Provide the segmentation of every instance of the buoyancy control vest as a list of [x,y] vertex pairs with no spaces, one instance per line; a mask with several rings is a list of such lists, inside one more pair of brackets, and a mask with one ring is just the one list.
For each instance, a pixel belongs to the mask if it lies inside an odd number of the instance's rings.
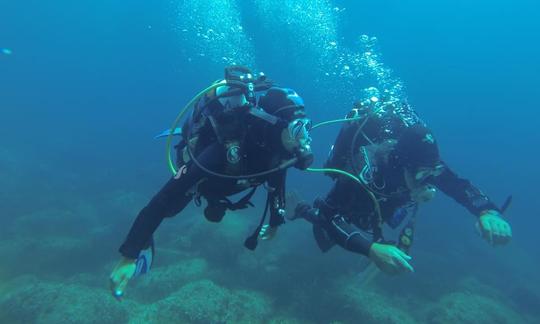
[[[169,132],[169,137],[184,112],[191,107],[192,111],[191,115],[183,125],[181,132],[182,140],[177,147],[177,164],[184,164],[191,161],[204,171],[210,175],[235,181],[235,186],[227,189],[227,193],[204,180],[195,187],[195,202],[200,204],[200,197],[206,198],[208,205],[205,210],[205,216],[209,221],[220,222],[227,210],[243,209],[248,206],[257,186],[264,182],[266,176],[293,166],[302,169],[308,168],[313,159],[310,146],[311,138],[309,134],[311,122],[306,117],[302,98],[291,89],[277,87],[261,73],[256,77],[245,67],[233,66],[225,69],[225,80],[218,81],[201,92],[186,106]],[[224,149],[225,159],[225,170],[209,170],[199,163],[197,157],[209,144],[220,143]],[[247,175],[243,164],[250,158],[245,155],[246,143],[251,153],[254,144],[260,147],[263,151],[268,152],[271,157],[263,162],[268,164],[268,169]],[[258,228],[246,241],[246,248],[255,249],[257,236],[266,217],[269,206],[270,197]],[[235,204],[225,196],[242,191],[250,187],[253,189]],[[261,155],[252,157],[261,161]],[[172,162],[169,154],[169,167]]]
[[[381,162],[388,163],[391,158],[391,153],[397,144],[397,140],[401,135],[404,129],[410,126],[411,121],[422,122],[410,108],[393,109],[388,107],[368,104],[357,106],[347,114],[346,119],[351,119],[341,129],[331,149],[324,168],[343,170],[356,176],[363,184],[364,188],[368,190],[381,202],[389,198],[403,200],[404,204],[396,209],[391,215],[380,215],[379,226],[374,219],[373,224],[375,233],[382,237],[382,230],[380,226],[384,220],[391,227],[396,229],[409,215],[410,219],[401,232],[399,238],[400,248],[408,251],[413,238],[415,215],[418,207],[416,203],[406,200],[406,193],[400,192],[387,192],[385,187],[384,178],[389,174],[382,174],[378,181],[377,175]],[[331,178],[336,179],[343,176],[336,173],[327,173]],[[404,241],[409,238],[409,245],[405,248]],[[409,114],[406,116],[402,115],[405,110]]]
[[[226,164],[224,174],[212,174],[225,177],[251,178],[244,174],[244,162],[246,138],[250,129],[254,130],[249,134],[251,141],[262,147],[280,137],[275,135],[280,131],[294,125],[303,125],[303,123],[292,121],[305,119],[304,104],[302,99],[291,89],[277,87],[261,73],[256,78],[248,68],[237,66],[225,68],[225,78],[226,84],[215,88],[205,94],[195,105],[191,116],[184,124],[182,131],[185,146],[178,156],[181,162],[186,162],[199,154],[201,150],[211,143],[216,142],[220,143],[224,148]],[[308,140],[307,145],[298,145],[297,150],[289,157],[299,160],[309,158],[311,151]],[[261,174],[268,174],[283,168],[278,166]]]

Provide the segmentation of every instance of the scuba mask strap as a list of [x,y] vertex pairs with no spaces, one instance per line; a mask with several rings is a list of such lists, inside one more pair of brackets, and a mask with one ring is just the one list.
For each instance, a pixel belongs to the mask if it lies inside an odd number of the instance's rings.
[[283,111],[291,109],[298,110],[300,110],[304,108],[303,106],[297,105],[287,105],[278,109],[274,112],[274,115],[276,115],[282,112]]

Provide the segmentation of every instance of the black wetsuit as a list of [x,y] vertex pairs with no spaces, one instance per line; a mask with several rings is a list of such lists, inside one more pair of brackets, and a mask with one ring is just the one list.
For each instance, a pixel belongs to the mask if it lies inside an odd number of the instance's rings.
[[[367,256],[373,242],[381,240],[381,230],[373,201],[366,191],[355,181],[345,176],[336,176],[334,185],[325,198],[320,198],[315,201],[313,208],[306,204],[297,206],[297,217],[302,217],[314,224],[314,232],[318,245],[323,251],[327,251],[335,242],[347,250]],[[412,200],[406,186],[403,168],[398,167],[387,160],[382,161],[374,161],[377,165],[377,172],[373,174],[372,182],[369,186],[380,204],[382,221],[390,224],[396,213],[412,206],[417,207]],[[491,209],[498,210],[497,206],[484,194],[469,181],[461,178],[443,163],[444,169],[440,175],[426,179],[425,183],[433,185],[465,207],[472,213],[478,216],[484,211]],[[350,159],[350,151],[352,138],[356,132],[357,125],[349,125],[343,127],[333,148],[333,157],[334,165],[329,166],[357,174],[362,167],[350,168],[346,166],[354,161],[358,164],[358,159]],[[380,133],[379,129],[372,129],[371,134]]]
[[[373,231],[376,224],[375,210],[371,199],[357,182],[343,178],[339,178],[331,190],[324,199],[317,199],[314,205],[315,209],[305,210],[303,216],[317,226],[321,226],[332,240],[347,250],[365,255],[368,255],[373,239],[364,233]],[[490,209],[499,210],[496,206],[478,189],[469,181],[458,177],[454,172],[447,168],[441,175],[433,178],[428,181],[449,196],[465,207],[472,213],[479,216],[481,212]],[[383,220],[388,221],[398,209],[410,203],[410,198],[406,192],[390,197],[384,198],[380,203]]]
[[[279,210],[284,208],[285,200],[285,186],[286,170],[279,171],[268,175],[246,181],[231,180],[208,175],[191,161],[180,167],[178,175],[168,181],[165,185],[139,213],[131,228],[127,237],[119,250],[122,255],[129,258],[137,258],[140,251],[146,247],[151,240],[153,234],[165,217],[171,217],[182,211],[194,197],[197,191],[209,201],[222,201],[225,197],[257,186],[266,183],[268,188],[268,196],[270,217],[269,226],[277,226],[283,223],[283,216]],[[268,143],[263,147],[253,141],[247,140],[245,154],[245,167],[242,174],[251,174],[271,169],[279,164],[280,158],[286,158],[285,153],[277,154],[284,149],[276,147],[281,143]],[[216,142],[205,147],[198,155],[198,161],[206,168],[213,171],[223,173],[226,162],[226,156],[223,146]],[[214,221],[222,220],[218,216]],[[241,208],[246,206],[237,206]]]

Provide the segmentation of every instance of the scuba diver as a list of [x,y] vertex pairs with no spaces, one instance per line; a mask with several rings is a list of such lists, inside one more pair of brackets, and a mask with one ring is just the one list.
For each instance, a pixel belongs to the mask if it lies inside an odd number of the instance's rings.
[[[186,106],[171,129],[161,135],[168,137],[169,165],[174,175],[139,213],[119,251],[123,255],[110,276],[111,287],[114,297],[121,298],[128,282],[133,277],[146,272],[152,264],[153,252],[153,234],[164,219],[179,214],[192,200],[200,207],[202,197],[208,202],[204,211],[205,218],[212,222],[221,222],[227,210],[237,210],[253,206],[249,201],[257,188],[263,184],[268,193],[265,210],[259,225],[252,235],[246,239],[245,246],[252,250],[256,248],[258,238],[269,239],[274,236],[279,225],[284,224],[286,171],[290,166],[305,170],[313,162],[313,156],[310,146],[311,139],[309,133],[311,123],[306,115],[303,99],[292,89],[278,87],[262,74],[255,75],[250,69],[240,66],[230,66],[225,69],[225,79],[216,82],[204,90]],[[176,147],[176,164],[170,156],[170,144],[173,135],[181,135],[181,140]],[[226,197],[248,190],[246,195],[237,202],[233,202]],[[192,109],[191,115],[181,128],[177,128],[185,113]],[[269,222],[265,221],[269,212]]]
[[[372,87],[364,90],[364,100],[359,101],[345,118],[345,122],[332,148],[324,169],[319,169],[334,178],[334,185],[326,197],[316,199],[313,206],[304,202],[298,203],[293,218],[304,218],[313,224],[313,234],[320,249],[325,252],[337,244],[346,250],[366,256],[383,272],[391,274],[414,271],[410,263],[409,250],[413,241],[415,218],[419,205],[432,199],[438,188],[478,217],[477,227],[484,239],[493,245],[502,245],[508,243],[512,237],[510,225],[502,218],[502,214],[512,200],[510,196],[502,208],[498,208],[490,199],[470,182],[457,176],[440,157],[437,141],[430,130],[407,103],[380,92],[377,88]],[[408,221],[402,228],[397,242],[386,241],[383,236],[383,223],[396,230],[408,216]]]

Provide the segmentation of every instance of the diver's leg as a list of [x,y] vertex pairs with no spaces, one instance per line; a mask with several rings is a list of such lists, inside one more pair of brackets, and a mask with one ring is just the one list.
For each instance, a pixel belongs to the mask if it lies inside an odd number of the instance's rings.
[[324,252],[328,251],[336,243],[346,250],[362,254],[368,256],[372,241],[372,238],[364,232],[351,223],[344,217],[338,213],[337,209],[329,205],[327,199],[317,199],[314,204],[314,209],[308,203],[299,203],[295,210],[295,218],[303,218],[313,224],[313,233],[316,241],[320,249]]
[[[289,218],[289,220],[294,220],[300,218],[302,218],[313,224],[317,225],[321,225],[324,223],[324,219],[332,216],[338,213],[338,209],[332,206],[327,202],[329,201],[328,196],[324,199],[322,198],[318,198],[314,201],[313,208],[308,202],[302,201],[299,203],[297,205],[294,212],[294,216]],[[330,192],[329,196],[337,190],[335,184]]]
[[[152,235],[161,223],[164,218],[174,216],[185,208],[192,198],[190,190],[201,180],[208,175],[193,163],[189,163],[182,167],[178,175],[168,181],[165,185],[140,212],[132,226],[125,241],[122,245],[119,250],[122,255],[129,258],[137,258],[138,254],[150,240]],[[216,143],[205,149],[197,158],[200,163],[208,169],[220,171],[223,166],[223,160],[222,147]]]
[[305,202],[300,202],[296,207],[294,212],[294,216],[287,218],[290,220],[294,220],[300,218],[304,219],[313,224],[317,224],[320,223],[319,213],[319,209],[317,208],[313,208],[309,203]]

